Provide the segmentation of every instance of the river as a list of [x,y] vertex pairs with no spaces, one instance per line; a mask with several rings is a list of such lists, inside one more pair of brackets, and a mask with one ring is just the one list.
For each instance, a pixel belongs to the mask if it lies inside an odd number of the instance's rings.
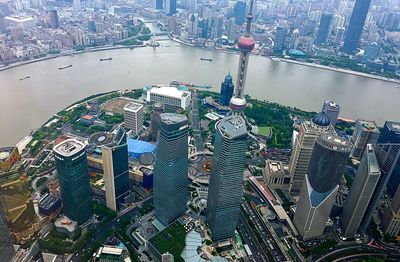
[[[153,84],[166,84],[175,79],[182,81],[190,81],[197,84],[213,83],[215,92],[219,90],[220,84],[229,70],[235,79],[238,62],[238,55],[195,48],[164,40],[159,48],[145,48],[112,50],[62,57],[26,65],[0,72],[0,146],[13,145],[32,129],[38,128],[55,113],[78,100],[93,94],[120,89],[136,89]],[[310,111],[319,111],[324,100],[329,99],[337,101],[341,106],[341,116],[354,119],[359,118],[374,120],[381,124],[386,120],[400,120],[399,102],[400,98],[400,89],[397,84],[352,75],[270,60],[260,56],[251,56],[247,80],[246,92],[253,97],[299,108]],[[73,67],[58,71],[58,67],[72,63]],[[113,57],[112,61],[99,62],[99,58]],[[212,62],[200,61],[201,57],[214,59]],[[19,79],[29,75],[30,79],[19,81]]]

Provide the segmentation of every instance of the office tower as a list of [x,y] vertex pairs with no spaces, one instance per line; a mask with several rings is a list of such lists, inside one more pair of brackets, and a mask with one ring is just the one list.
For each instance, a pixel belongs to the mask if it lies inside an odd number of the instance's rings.
[[343,51],[349,54],[354,54],[358,46],[363,29],[364,25],[368,12],[370,6],[371,0],[356,0],[353,10],[348,29],[345,38],[344,42]]
[[152,139],[155,143],[157,140],[157,138],[160,120],[160,114],[164,113],[165,112],[165,108],[164,104],[159,103],[155,103],[152,105],[153,111],[151,115],[151,131]]
[[207,212],[206,219],[210,227],[213,241],[221,241],[233,237],[239,218],[241,201],[243,193],[243,188],[242,188],[246,146],[247,133],[246,124],[243,118],[238,115],[232,115],[224,118],[216,123],[216,131],[214,145],[214,153],[207,202]]
[[238,47],[240,51],[239,65],[238,67],[237,80],[234,92],[234,96],[230,99],[230,108],[234,114],[241,114],[246,107],[247,103],[244,97],[244,92],[249,59],[251,51],[255,48],[255,42],[251,34],[251,24],[253,17],[252,12],[253,4],[252,0],[250,2],[250,7],[249,12],[247,18],[246,30],[245,35],[240,37],[238,43]]
[[400,144],[400,122],[398,122],[386,121],[381,131],[381,134],[378,140],[378,143],[383,144],[385,143]]
[[163,0],[153,0],[153,8],[158,10],[162,10],[163,8]]
[[[378,139],[378,143],[375,147],[375,152],[377,157],[378,163],[381,169],[381,175],[378,183],[373,193],[370,203],[369,203],[359,229],[360,233],[365,233],[379,204],[385,188],[387,189],[387,193],[391,198],[395,194],[391,192],[396,191],[398,187],[396,184],[397,176],[399,176],[400,168],[400,144],[383,143],[379,143]],[[389,180],[392,178],[395,178],[393,182]]]
[[174,15],[177,11],[176,10],[176,0],[166,0],[165,6],[167,15],[170,16]]
[[332,20],[332,14],[322,14],[320,21],[320,22],[316,39],[316,44],[319,45],[325,44],[327,42],[330,32],[330,28]]
[[74,12],[78,13],[79,12],[81,11],[81,5],[80,0],[73,0],[73,6]]
[[383,218],[381,224],[384,234],[389,236],[394,237],[398,235],[400,230],[400,188],[399,186],[389,206],[384,212]]
[[192,13],[196,13],[197,9],[197,0],[189,0],[189,12]]
[[81,142],[74,139],[68,139],[53,147],[53,149],[60,187],[64,213],[70,219],[82,224],[89,220],[93,216],[91,191],[88,170],[87,158],[85,150],[85,145]]
[[50,10],[49,15],[49,23],[50,27],[54,29],[59,28],[59,19],[57,10]]
[[0,239],[0,255],[4,261],[12,261],[15,252],[14,250],[12,241],[9,229],[7,225],[6,218],[4,213],[1,207],[0,208],[0,228],[1,232]]
[[356,235],[357,231],[371,198],[379,179],[381,173],[375,153],[374,147],[372,144],[368,144],[360,165],[358,169],[347,199],[344,204],[341,219],[341,223],[343,231],[343,235],[348,238],[352,238]]
[[167,252],[163,254],[162,254],[161,258],[161,262],[174,262],[174,256],[168,252]]
[[306,174],[307,174],[310,160],[312,154],[315,141],[319,135],[324,133],[328,134],[335,135],[336,133],[334,129],[330,123],[328,116],[324,111],[315,115],[312,121],[306,121],[302,123],[300,128],[298,137],[296,139],[290,162],[289,170],[292,180],[290,189],[290,193],[293,195],[298,196],[300,192],[303,185],[303,181]]
[[334,135],[323,134],[316,140],[312,154],[307,175],[305,177],[293,221],[297,229],[303,240],[307,240],[321,236],[323,233],[338,190],[338,185],[341,179],[349,157],[351,146],[350,142],[338,136]]
[[133,136],[139,135],[143,129],[144,115],[144,107],[141,103],[131,102],[125,106],[124,109],[124,119],[125,127],[131,130]]
[[220,100],[220,104],[224,106],[229,106],[229,102],[232,97],[234,89],[234,86],[232,77],[229,73],[225,78],[221,85]]
[[281,27],[277,27],[275,34],[273,51],[275,52],[279,52],[279,53],[283,51],[284,49],[285,41],[287,32],[286,28]]
[[340,111],[340,106],[336,103],[333,101],[325,101],[322,110],[322,112],[325,112],[330,121],[330,122],[333,127],[336,125]]
[[368,143],[369,144],[375,145],[377,142],[380,135],[380,131],[375,122],[373,122],[362,120],[357,120],[355,125],[355,129],[352,136],[351,141],[353,143],[353,147],[351,155],[354,158],[361,160],[361,159]]
[[371,43],[369,43],[366,47],[365,52],[363,58],[364,61],[374,60],[379,56],[380,46],[375,42]]
[[106,195],[106,203],[107,207],[115,211],[119,210],[125,198],[129,193],[129,172],[128,159],[127,138],[125,130],[121,127],[116,129],[112,142],[109,144],[102,146],[103,173]]
[[158,147],[156,153],[154,168],[154,179],[153,198],[156,218],[165,225],[169,224],[185,213],[188,194],[188,120],[186,116],[177,114],[164,113],[160,115],[161,119],[159,127],[158,138]]
[[39,220],[35,212],[27,175],[20,169],[18,168],[4,173],[0,172],[0,205],[13,239],[18,243],[22,243],[34,235],[39,229],[40,231]]
[[246,4],[245,2],[240,0],[241,1],[237,1],[234,6],[233,14],[235,18],[235,23],[240,26],[245,22],[246,10]]

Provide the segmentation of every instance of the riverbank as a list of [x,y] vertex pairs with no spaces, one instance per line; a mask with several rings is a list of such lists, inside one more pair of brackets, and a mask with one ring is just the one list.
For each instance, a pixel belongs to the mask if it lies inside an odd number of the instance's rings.
[[96,48],[91,48],[79,51],[70,51],[63,53],[48,56],[40,58],[30,60],[17,63],[13,63],[9,65],[0,68],[0,72],[14,68],[25,65],[57,58],[61,57],[77,55],[87,53],[97,52],[110,50],[127,49],[136,48],[147,47],[147,45],[143,44],[142,45],[124,46],[121,45],[117,46],[108,46]]
[[392,83],[400,84],[400,80],[370,74],[344,69],[327,66],[311,63],[302,62],[294,60],[280,58],[276,60],[284,62],[305,66],[316,68],[324,70],[333,71],[352,75],[369,78],[371,79],[383,81],[387,82]]

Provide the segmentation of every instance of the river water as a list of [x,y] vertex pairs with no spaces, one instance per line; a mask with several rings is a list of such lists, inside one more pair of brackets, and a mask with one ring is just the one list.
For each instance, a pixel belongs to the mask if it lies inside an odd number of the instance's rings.
[[[229,70],[235,79],[239,55],[188,47],[171,41],[163,41],[161,47],[155,49],[148,47],[144,48],[112,50],[62,57],[26,65],[0,72],[0,146],[13,145],[32,129],[38,128],[55,113],[78,100],[96,93],[120,89],[136,89],[153,84],[166,84],[173,80],[190,81],[196,84],[213,84],[216,92]],[[264,57],[252,56],[249,64],[246,92],[253,97],[299,108],[310,111],[319,111],[324,100],[329,99],[337,101],[341,106],[341,116],[354,119],[359,118],[374,120],[381,124],[386,120],[400,120],[400,88],[395,84],[352,75],[270,60]],[[72,63],[73,67],[58,71],[58,67]],[[112,61],[100,62],[98,59],[112,57]],[[212,62],[200,61],[201,57],[214,59]],[[19,79],[29,75],[30,79],[19,81]]]

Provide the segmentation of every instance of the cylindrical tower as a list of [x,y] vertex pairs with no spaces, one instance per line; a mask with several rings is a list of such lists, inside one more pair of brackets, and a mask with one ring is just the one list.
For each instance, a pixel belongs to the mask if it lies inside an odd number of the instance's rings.
[[157,135],[159,127],[160,119],[160,114],[164,113],[165,112],[165,108],[164,104],[158,103],[154,103],[152,107],[153,109],[153,111],[151,117],[151,131],[152,139],[155,143],[157,140]]

